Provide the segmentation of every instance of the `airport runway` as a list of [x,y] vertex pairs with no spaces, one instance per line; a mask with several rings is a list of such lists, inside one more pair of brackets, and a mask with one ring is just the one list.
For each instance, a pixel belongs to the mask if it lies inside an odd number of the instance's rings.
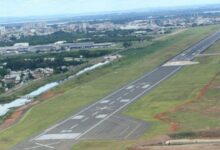
[[[83,139],[88,135],[92,136],[91,134],[98,130],[99,128],[103,128],[103,125],[107,125],[106,128],[111,128],[106,122],[110,119],[117,115],[120,111],[133,102],[137,100],[144,95],[148,93],[162,82],[170,77],[176,73],[182,68],[185,67],[180,65],[176,66],[165,66],[161,65],[152,71],[144,75],[137,80],[127,85],[107,96],[95,103],[82,110],[76,114],[65,120],[53,126],[45,131],[41,134],[36,137],[31,138],[17,145],[13,150],[48,150],[52,149],[59,150],[71,150],[74,144]],[[181,61],[189,61],[193,59],[196,55],[201,53],[220,39],[220,31],[219,31],[185,50],[185,51],[169,60],[168,62]],[[106,134],[111,133],[111,130],[106,130]]]

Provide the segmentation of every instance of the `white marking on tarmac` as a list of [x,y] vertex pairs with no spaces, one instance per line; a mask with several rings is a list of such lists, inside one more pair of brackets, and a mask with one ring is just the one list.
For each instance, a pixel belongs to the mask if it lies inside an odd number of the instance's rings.
[[135,127],[137,128],[135,128],[128,134],[127,135],[125,138],[126,139],[131,135],[139,128],[140,128],[141,124],[140,124]]
[[101,119],[106,117],[108,115],[106,114],[102,114],[95,117],[98,119]]
[[99,103],[103,104],[109,103],[109,100],[104,100]]
[[91,115],[94,116],[98,114],[99,112],[98,111],[94,113]]
[[129,126],[123,130],[122,129],[122,133],[121,131],[119,135],[120,135],[120,136],[127,132],[130,128],[130,126]]
[[71,130],[62,130],[61,133],[71,133],[73,131]]
[[54,147],[46,145],[45,144],[35,143],[35,144],[40,146],[45,147],[52,149],[56,149]]
[[125,93],[124,96],[127,96],[128,94],[129,93]]
[[79,120],[85,117],[83,115],[79,115],[74,117],[71,119],[77,120]]
[[141,88],[146,89],[151,85],[148,84],[146,85],[145,85]]
[[34,143],[37,145],[39,146],[29,147],[31,148],[25,148],[25,150],[35,149],[38,148],[42,147],[55,145],[61,143],[59,142],[54,142],[56,143],[52,143],[45,145],[44,143],[43,145],[39,143]]
[[135,86],[132,85],[128,87],[125,89],[129,90],[133,88]]
[[70,129],[72,130],[77,127],[78,127],[79,124],[75,124],[77,125],[73,125]]
[[126,103],[130,101],[129,99],[124,99],[119,102],[121,102]]
[[97,110],[112,110],[112,108],[110,107],[104,106],[106,107],[96,107]]
[[84,122],[89,119],[88,117],[84,119],[81,121]]
[[43,140],[52,140],[67,139],[75,139],[82,134],[78,133],[72,133],[70,134],[49,134],[43,135],[37,138],[36,140],[40,141]]

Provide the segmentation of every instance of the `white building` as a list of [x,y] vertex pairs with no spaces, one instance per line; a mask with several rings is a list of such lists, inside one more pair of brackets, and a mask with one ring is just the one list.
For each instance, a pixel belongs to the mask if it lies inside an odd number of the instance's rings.
[[6,30],[4,26],[0,26],[0,35],[4,35],[6,32]]
[[15,42],[14,47],[29,47],[29,43],[16,43]]

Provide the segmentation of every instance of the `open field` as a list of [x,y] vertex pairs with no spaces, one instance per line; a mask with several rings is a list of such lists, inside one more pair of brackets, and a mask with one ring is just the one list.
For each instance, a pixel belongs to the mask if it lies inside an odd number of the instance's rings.
[[[174,35],[161,41],[159,41],[144,49],[129,50],[129,51],[122,53],[125,57],[125,58],[106,67],[92,72],[76,79],[61,86],[51,91],[55,93],[59,93],[61,94],[32,108],[18,124],[0,133],[0,146],[2,150],[7,149],[12,146],[30,136],[31,135],[36,134],[54,123],[63,119],[70,115],[72,113],[77,111],[81,108],[95,101],[114,90],[118,88],[131,80],[136,78],[145,72],[150,70],[153,68],[197,41],[218,28],[217,27],[213,27],[198,28],[194,28],[177,35]],[[175,105],[180,101],[176,102],[173,100],[172,104],[163,106],[166,107]],[[139,112],[141,111],[143,107],[140,107]],[[158,110],[160,112],[166,108]],[[132,111],[132,108],[129,108],[130,112]],[[134,116],[138,114],[140,113],[134,113]],[[120,142],[119,148],[122,147]],[[150,118],[143,118],[146,120]],[[139,101],[143,103],[143,100]],[[132,107],[136,107],[134,104]],[[144,116],[139,116],[140,118]],[[129,114],[129,111],[126,113]]]
[[[200,75],[197,76],[200,78],[205,74],[205,75],[209,75],[210,73],[210,79],[203,88],[202,87],[196,96],[191,99],[191,102],[183,105],[179,106],[179,108],[173,112],[169,112],[167,115],[175,122],[179,123],[180,124],[179,131],[182,132],[189,132],[194,131],[204,130],[204,129],[208,131],[220,127],[220,117],[219,119],[220,111],[220,101],[219,103],[220,94],[219,89],[220,91],[220,73],[219,64],[220,60],[219,56],[208,56],[206,57],[199,58],[195,61],[198,61],[202,64],[199,65],[203,67],[204,72],[200,71]],[[219,43],[215,45],[207,52],[218,51],[219,51],[220,46],[220,42],[217,42]]]

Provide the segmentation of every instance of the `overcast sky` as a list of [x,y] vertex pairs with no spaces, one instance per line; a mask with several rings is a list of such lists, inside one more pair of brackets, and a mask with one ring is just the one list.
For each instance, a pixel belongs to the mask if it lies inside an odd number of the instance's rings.
[[113,11],[122,10],[126,10],[140,8],[160,7],[173,6],[181,6],[192,5],[209,4],[220,3],[220,0],[0,0],[0,17],[9,17],[20,16],[18,17],[25,16],[38,16],[64,14],[77,14],[93,12]]

